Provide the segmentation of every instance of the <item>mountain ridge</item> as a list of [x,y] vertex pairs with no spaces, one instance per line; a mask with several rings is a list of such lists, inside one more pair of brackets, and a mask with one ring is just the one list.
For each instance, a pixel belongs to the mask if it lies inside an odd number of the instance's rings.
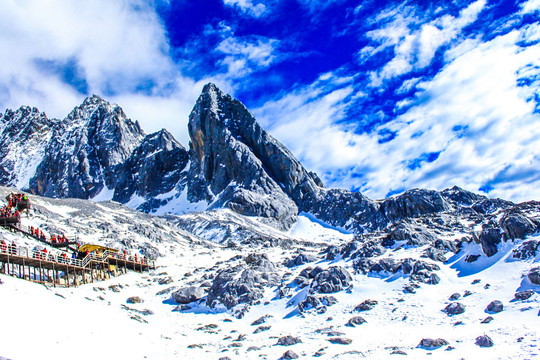
[[[241,102],[210,84],[205,85],[189,116],[188,129],[190,139],[188,151],[166,129],[147,135],[141,128],[139,123],[128,118],[120,106],[108,102],[96,95],[89,96],[63,120],[49,119],[35,108],[23,107],[14,112],[8,109],[0,119],[0,140],[7,144],[8,151],[0,154],[0,184],[11,186],[24,184],[18,179],[29,178],[26,190],[32,193],[53,197],[66,197],[111,199],[149,213],[159,212],[161,208],[173,209],[172,214],[183,214],[182,203],[201,204],[198,209],[207,210],[228,208],[242,215],[253,216],[278,228],[286,230],[295,222],[299,212],[306,212],[331,225],[359,233],[382,229],[402,219],[447,212],[475,211],[483,215],[492,207],[496,209],[515,206],[510,202],[499,199],[492,199],[455,187],[441,191],[418,189],[412,189],[386,199],[372,200],[360,193],[342,189],[327,189],[316,174],[305,169],[289,150],[262,128],[251,113]],[[26,167],[9,160],[23,153],[36,154]],[[19,131],[15,131],[17,123],[28,124]],[[16,167],[23,168],[20,175]],[[35,166],[34,174],[31,165]]]

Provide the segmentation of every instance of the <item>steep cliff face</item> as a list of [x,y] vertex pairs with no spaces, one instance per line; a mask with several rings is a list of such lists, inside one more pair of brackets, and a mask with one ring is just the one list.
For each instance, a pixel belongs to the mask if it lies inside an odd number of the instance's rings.
[[173,191],[177,185],[186,176],[182,173],[188,162],[188,151],[165,129],[145,137],[141,145],[134,150],[129,158],[114,171],[116,176],[115,189],[113,200],[123,203],[128,203],[135,195],[146,199],[146,203],[138,209],[149,213],[166,203],[165,199],[157,199],[161,195]]
[[22,106],[17,111],[6,110],[5,114],[0,115],[0,184],[12,186],[20,188],[28,188],[30,178],[34,175],[36,168],[46,154],[46,148],[52,137],[55,128],[59,122],[58,120],[48,119],[45,113],[40,111],[36,108],[31,108],[27,106]]
[[[190,116],[188,127],[191,140],[190,144],[191,164],[188,185],[189,190],[188,197],[191,201],[207,200],[212,202],[211,208],[227,207],[243,215],[258,216],[273,222],[280,227],[287,228],[294,222],[298,211],[296,204],[282,188],[287,186],[274,177],[270,170],[270,165],[267,161],[269,156],[261,156],[261,151],[274,142],[273,149],[277,150],[280,145],[261,128],[246,108],[238,101],[223,93],[212,84],[208,84],[204,88]],[[283,147],[283,152],[289,152]],[[258,153],[253,149],[259,149]]]
[[93,96],[88,98],[79,106],[74,109],[54,130],[53,135],[47,147],[47,152],[29,183],[29,190],[34,193],[50,197],[71,197],[87,199],[95,196],[105,189],[113,189],[115,181],[115,167],[127,160],[131,153],[142,141],[144,137],[144,133],[137,122],[133,122],[127,118],[120,106],[110,104],[97,96]]

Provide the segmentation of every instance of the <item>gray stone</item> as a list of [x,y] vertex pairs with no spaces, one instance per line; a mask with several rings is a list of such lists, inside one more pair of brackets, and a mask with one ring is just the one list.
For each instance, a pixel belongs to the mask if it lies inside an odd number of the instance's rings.
[[353,327],[366,323],[366,320],[360,316],[356,316],[352,318],[346,323],[346,326]]
[[502,311],[503,311],[504,307],[502,302],[498,300],[494,300],[487,306],[486,311],[492,313],[498,313]]
[[462,297],[461,296],[459,293],[456,293],[452,294],[449,298],[449,300],[456,301],[454,300],[458,300]]
[[451,303],[445,307],[444,311],[449,315],[456,315],[461,314],[465,312],[465,305],[459,302],[453,302]]
[[530,281],[532,283],[536,285],[540,285],[540,267],[536,267],[536,268],[531,269],[528,274],[528,278]]
[[336,337],[332,338],[329,338],[328,341],[334,344],[347,345],[351,344],[352,342],[352,340],[348,338],[340,337]]
[[360,304],[355,307],[354,310],[359,312],[362,311],[367,311],[372,309],[379,303],[375,300],[367,299]]
[[478,336],[475,340],[475,344],[481,347],[492,347],[494,344],[493,340],[488,336],[486,335],[481,335],[483,336]]
[[449,344],[447,343],[449,342],[444,339],[440,338],[436,339],[426,338],[422,339],[418,346],[423,348],[426,349],[436,349]]
[[144,301],[138,296],[132,296],[134,297],[130,297],[125,301],[128,303],[134,304],[137,303],[141,303]]
[[297,344],[303,342],[298,338],[288,335],[286,336],[280,337],[277,342],[276,345],[287,346],[289,346]]
[[344,268],[340,266],[332,266],[326,270],[322,271],[315,276],[312,286],[313,290],[320,293],[332,293],[340,291],[346,288],[351,284],[352,278],[348,271]]
[[486,324],[489,323],[495,319],[491,316],[486,317],[484,320],[481,321],[482,324]]
[[533,294],[534,296],[534,291],[529,289],[529,290],[520,291],[515,294],[514,297],[517,300],[521,300],[521,301],[529,299]]
[[282,356],[280,359],[285,359],[283,360],[290,359],[298,359],[299,357],[295,352],[291,350],[287,350]]
[[205,296],[205,292],[203,288],[199,287],[191,286],[187,287],[181,288],[171,294],[172,298],[179,304],[187,304],[200,299]]

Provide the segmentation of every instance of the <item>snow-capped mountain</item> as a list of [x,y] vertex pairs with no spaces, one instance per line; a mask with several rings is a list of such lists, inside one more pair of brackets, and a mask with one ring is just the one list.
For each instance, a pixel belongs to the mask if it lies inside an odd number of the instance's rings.
[[[0,181],[46,197],[30,195],[34,210],[22,217],[22,226],[36,226],[50,233],[64,233],[83,242],[96,243],[157,259],[157,268],[148,274],[129,274],[98,284],[88,284],[76,289],[41,289],[1,274],[0,288],[10,292],[10,297],[0,297],[0,308],[16,308],[0,331],[0,338],[9,340],[0,354],[23,359],[37,357],[35,348],[22,349],[11,328],[39,317],[39,307],[19,308],[31,297],[43,298],[52,314],[65,313],[66,306],[75,312],[89,308],[112,319],[127,337],[118,339],[114,328],[100,335],[99,343],[106,348],[124,347],[111,353],[118,357],[167,359],[172,358],[286,359],[319,357],[324,359],[381,358],[410,354],[413,358],[458,358],[473,355],[485,358],[532,358],[539,355],[537,322],[540,300],[540,202],[515,203],[486,197],[455,187],[440,191],[415,189],[377,201],[344,189],[326,189],[315,173],[306,170],[290,151],[265,131],[243,104],[208,83],[198,99],[189,118],[189,151],[164,130],[148,135],[117,106],[93,95],[62,120],[50,119],[36,109],[7,110],[0,118]],[[56,331],[56,359],[72,358],[74,348],[71,331]],[[37,249],[45,245],[0,227],[0,239]],[[77,338],[93,337],[104,328],[101,317],[76,330]],[[39,345],[51,343],[46,322],[36,324],[30,331]],[[70,328],[72,318],[54,317],[60,329]],[[95,358],[102,351],[97,347],[78,357]],[[0,198],[15,190],[0,187]],[[133,305],[129,300],[136,295],[142,302]]]

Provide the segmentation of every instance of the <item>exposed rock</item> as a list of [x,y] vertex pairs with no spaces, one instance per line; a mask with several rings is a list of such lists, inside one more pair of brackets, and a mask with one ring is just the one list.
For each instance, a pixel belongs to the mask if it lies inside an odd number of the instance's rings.
[[177,303],[182,304],[187,304],[200,299],[205,296],[205,292],[203,288],[192,286],[188,287],[184,287],[172,293],[172,297]]
[[298,359],[299,357],[295,352],[291,350],[287,350],[282,356],[280,359]]
[[484,320],[481,321],[482,324],[486,324],[489,323],[495,319],[491,316],[486,317]]
[[366,321],[366,320],[360,316],[356,316],[352,318],[346,323],[346,326],[353,327],[357,326],[355,325],[360,325],[367,322]]
[[265,331],[269,330],[272,327],[270,326],[263,325],[258,327],[257,327],[253,333],[255,334]]
[[373,300],[367,299],[360,304],[355,307],[354,310],[359,312],[362,311],[367,311],[372,309],[379,303],[375,300]]
[[528,278],[530,281],[532,283],[536,285],[540,285],[540,267],[536,267],[536,268],[531,269],[528,274]]
[[288,267],[293,267],[303,265],[312,262],[316,261],[318,259],[314,256],[309,254],[300,254],[295,257],[295,258],[285,261],[284,265]]
[[516,293],[515,292],[514,298],[517,300],[521,300],[521,301],[529,299],[533,294],[534,296],[534,291],[532,290],[523,290],[525,291],[520,291]]
[[439,348],[445,345],[448,345],[448,341],[444,340],[446,339],[438,338],[439,339],[423,338],[418,346],[430,350]]
[[298,308],[300,312],[305,312],[314,309],[318,312],[322,313],[326,312],[326,307],[331,306],[337,303],[337,299],[335,297],[326,295],[324,296],[308,295],[305,300],[298,303]]
[[537,255],[540,245],[540,242],[536,240],[530,240],[525,242],[524,242],[520,245],[518,249],[514,249],[513,252],[513,258],[518,259],[524,260],[528,259],[533,258]]
[[144,301],[138,296],[132,296],[134,297],[130,297],[125,301],[128,303],[134,304],[137,303],[141,303]]
[[456,293],[452,294],[449,298],[449,300],[453,301],[458,300],[462,297],[461,296],[459,293]]
[[481,335],[483,336],[478,336],[475,340],[475,344],[481,347],[491,347],[494,345],[493,341],[490,337],[486,335]]
[[512,239],[522,239],[527,236],[532,234],[538,230],[538,224],[535,224],[533,221],[519,213],[510,212],[501,218],[499,222],[500,226],[503,230],[507,238]]
[[449,315],[454,315],[461,314],[465,312],[465,305],[459,302],[453,302],[451,303],[445,307],[444,311]]
[[252,322],[251,325],[254,326],[262,324],[266,322],[267,320],[268,319],[274,317],[271,315],[265,315]]
[[391,352],[390,355],[407,355],[407,353],[401,350],[395,350]]
[[303,342],[298,338],[288,335],[286,336],[280,337],[277,342],[276,345],[287,346],[289,346],[297,344]]
[[[256,121],[249,111],[237,100],[222,93],[214,84],[208,84],[204,88],[189,117],[188,128],[191,140],[191,165],[188,186],[188,199],[192,201],[205,200],[213,200],[214,207],[227,207],[236,212],[245,215],[262,217],[272,221],[274,225],[286,229],[294,223],[298,209],[295,203],[287,194],[299,199],[303,196],[302,186],[317,187],[312,177],[285,147],[268,134]],[[214,200],[211,194],[220,194]]]
[[344,268],[340,266],[332,266],[326,270],[322,271],[315,276],[312,286],[313,290],[320,293],[332,293],[340,291],[346,288],[351,285],[352,278],[348,271]]
[[244,258],[245,262],[233,267],[220,271],[213,280],[212,286],[208,289],[207,304],[214,307],[219,301],[229,309],[241,303],[252,304],[263,296],[264,290],[264,286],[278,285],[278,277],[275,266],[268,258],[265,254],[251,254]]
[[497,246],[502,240],[502,235],[500,229],[490,226],[484,225],[481,232],[477,237],[477,241],[481,244],[484,254],[489,257],[494,256],[497,252]]
[[351,344],[352,342],[352,340],[348,338],[340,337],[336,337],[332,338],[326,339],[330,342],[334,344],[347,345]]
[[504,307],[502,302],[498,300],[494,300],[496,301],[493,301],[487,306],[486,311],[492,313],[497,313],[503,311]]

